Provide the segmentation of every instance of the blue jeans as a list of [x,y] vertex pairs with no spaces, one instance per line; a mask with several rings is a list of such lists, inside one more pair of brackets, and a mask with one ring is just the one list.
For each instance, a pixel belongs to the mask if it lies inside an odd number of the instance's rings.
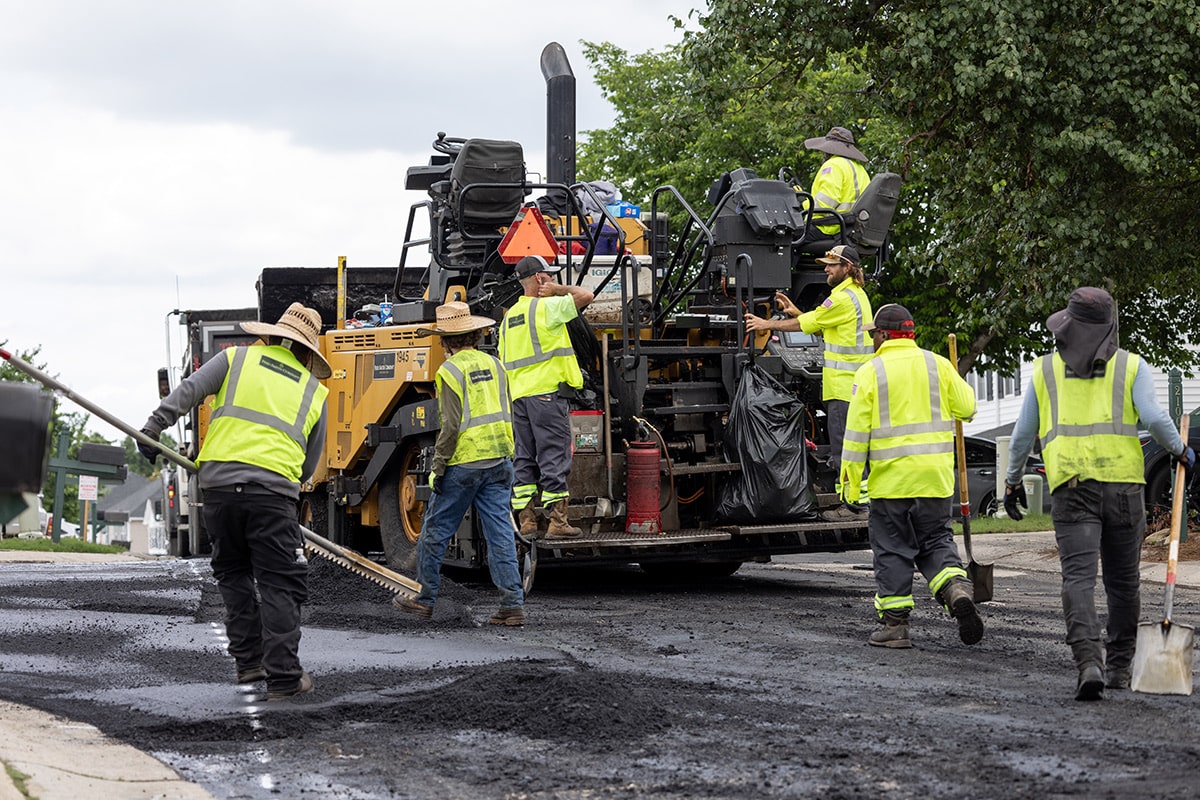
[[524,598],[518,568],[515,541],[515,532],[510,503],[513,474],[513,462],[506,460],[501,464],[485,469],[471,469],[456,465],[448,466],[442,480],[442,492],[432,495],[426,509],[422,531],[417,542],[417,578],[423,587],[415,600],[426,605],[434,605],[440,588],[440,569],[449,542],[459,527],[468,509],[473,505],[478,516],[486,543],[489,572],[501,595],[500,608],[522,607]]

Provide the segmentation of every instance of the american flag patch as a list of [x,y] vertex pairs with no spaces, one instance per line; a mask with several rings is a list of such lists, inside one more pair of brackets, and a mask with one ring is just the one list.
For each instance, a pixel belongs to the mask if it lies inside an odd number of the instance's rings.
[[831,174],[832,172],[832,168],[830,167],[826,167],[821,170],[821,174]]
[[852,387],[851,392],[852,396],[856,395],[858,387],[858,383],[856,383],[852,385]]
[[831,308],[833,304],[832,298],[828,298],[823,301],[822,306],[826,308]]

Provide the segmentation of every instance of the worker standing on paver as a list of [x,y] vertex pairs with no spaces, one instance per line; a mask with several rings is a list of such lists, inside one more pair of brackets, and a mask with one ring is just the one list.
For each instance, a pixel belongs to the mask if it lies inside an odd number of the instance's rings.
[[[215,395],[209,428],[197,458],[205,524],[211,538],[213,574],[225,604],[229,654],[235,658],[239,685],[266,680],[269,700],[281,700],[313,690],[313,679],[301,666],[299,655],[301,607],[308,597],[308,569],[298,517],[299,487],[317,468],[325,440],[327,388],[318,382],[331,376],[331,368],[318,348],[322,322],[319,312],[293,302],[276,324],[241,322],[244,331],[264,338],[261,344],[226,349],[183,380],[150,416],[141,432],[157,441],[162,431],[210,395]],[[138,450],[152,463],[159,451],[141,443]]]
[[440,586],[440,569],[449,543],[469,509],[474,508],[485,536],[489,572],[501,595],[499,610],[488,619],[491,625],[520,626],[524,624],[523,597],[515,546],[515,531],[510,509],[514,449],[508,383],[503,366],[496,358],[477,349],[486,329],[496,325],[491,318],[472,315],[467,303],[452,301],[436,308],[436,327],[418,329],[418,335],[438,335],[448,358],[435,374],[440,422],[430,474],[431,500],[428,504],[417,546],[417,578],[422,588],[414,600],[398,594],[391,604],[421,619],[430,619]]
[[856,373],[843,448],[841,483],[845,501],[854,502],[859,498],[864,468],[870,467],[871,512],[867,529],[873,552],[876,587],[875,606],[883,627],[870,634],[869,645],[893,648],[910,648],[909,615],[914,605],[912,590],[914,568],[921,570],[933,595],[957,621],[962,642],[973,645],[983,638],[983,623],[973,602],[973,588],[953,540],[951,514],[954,479],[954,420],[970,420],[976,411],[975,393],[947,359],[915,345],[915,323],[908,309],[893,303],[879,309],[869,329],[877,355]]
[[[783,292],[777,292],[775,298],[785,319],[765,319],[749,313],[744,316],[747,331],[772,330],[818,333],[824,338],[824,361],[822,371],[822,398],[825,406],[827,431],[830,444],[830,461],[835,474],[840,476],[842,451],[848,410],[855,372],[874,355],[874,348],[866,329],[872,313],[870,302],[863,288],[865,281],[858,252],[852,245],[839,245],[832,248],[818,261],[823,264],[831,291],[828,297],[814,309],[802,313]],[[868,511],[864,506],[844,503],[821,514],[829,522],[864,519]]]
[[[1168,414],[1157,404],[1151,370],[1139,356],[1118,348],[1118,325],[1113,298],[1105,289],[1082,286],[1071,293],[1067,307],[1049,316],[1045,324],[1055,337],[1055,352],[1037,359],[1011,439],[1004,504],[1009,517],[1022,519],[1021,505],[1027,505],[1021,474],[1036,437],[1040,443],[1052,500],[1051,511],[1062,571],[1062,599],[1067,638],[1078,673],[1075,698],[1082,701],[1103,699],[1103,688],[1128,689],[1140,615],[1140,553],[1145,533],[1144,459],[1138,434],[1139,418],[1156,441],[1190,469],[1195,465],[1195,452],[1183,442]],[[1107,637],[1103,644],[1094,595],[1098,560],[1102,563],[1107,606]]]
[[524,293],[507,312],[500,327],[499,355],[508,374],[513,400],[513,425],[516,450],[514,459],[515,479],[512,496],[512,509],[519,514],[521,535],[536,538],[539,532],[534,506],[540,488],[542,506],[549,512],[550,520],[546,536],[553,539],[578,537],[583,532],[568,521],[569,492],[567,483],[571,468],[572,448],[569,401],[559,389],[581,389],[584,381],[566,326],[593,300],[593,292],[578,286],[558,283],[555,277],[561,267],[552,267],[540,256],[533,255],[522,258],[514,267]]

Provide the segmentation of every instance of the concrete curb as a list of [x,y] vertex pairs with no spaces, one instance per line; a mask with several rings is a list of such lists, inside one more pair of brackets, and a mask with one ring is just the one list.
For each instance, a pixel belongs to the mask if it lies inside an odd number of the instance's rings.
[[[25,800],[30,797],[51,800],[55,798],[88,798],[92,800],[139,800],[143,798],[169,798],[181,800],[213,800],[213,796],[200,787],[187,781],[172,769],[151,756],[132,747],[108,738],[93,726],[74,722],[33,709],[0,701],[0,763],[5,769],[0,774],[0,800]],[[23,793],[9,774],[10,770],[22,774]]]

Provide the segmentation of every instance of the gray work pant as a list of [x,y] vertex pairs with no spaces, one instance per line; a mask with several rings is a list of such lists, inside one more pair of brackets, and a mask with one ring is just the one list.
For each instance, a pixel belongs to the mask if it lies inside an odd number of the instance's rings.
[[567,483],[571,468],[571,452],[572,444],[569,401],[553,393],[520,398],[513,401],[512,420],[515,444],[514,465],[514,482],[516,486],[537,484],[542,492],[565,496],[568,490]]
[[835,474],[840,476],[842,450],[844,441],[847,420],[849,401],[832,399],[824,401],[826,413],[826,422],[830,445],[831,461]]
[[963,568],[954,542],[950,510],[950,498],[882,498],[872,497],[867,530],[873,552],[877,595],[881,598],[911,596],[914,566],[931,583],[948,568]]
[[[1133,658],[1140,612],[1139,561],[1146,525],[1143,485],[1130,483],[1104,483],[1090,480],[1060,487],[1052,494],[1052,513],[1062,572],[1062,599],[1066,630],[1066,641],[1071,648],[1077,667],[1106,664],[1112,669],[1129,668]],[[1107,599],[1107,636],[1105,648],[1101,648],[1101,629],[1094,596],[1099,561],[1103,568],[1103,583]]]

